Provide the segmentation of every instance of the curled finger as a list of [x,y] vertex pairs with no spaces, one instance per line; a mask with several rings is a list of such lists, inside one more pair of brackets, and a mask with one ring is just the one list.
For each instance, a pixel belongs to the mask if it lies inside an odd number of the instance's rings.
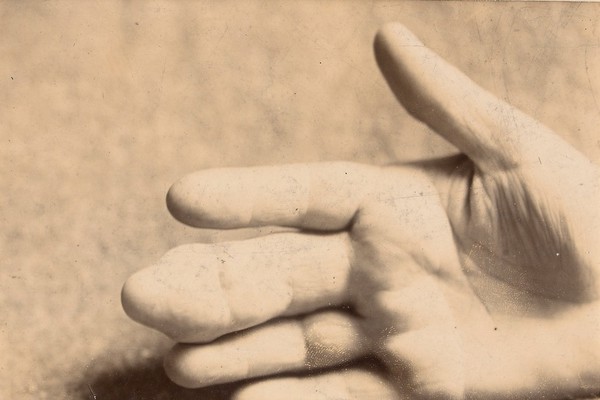
[[251,329],[221,338],[214,342],[202,345],[177,344],[165,358],[165,369],[170,378],[179,385],[194,388],[285,372],[313,370],[342,364],[363,356],[368,352],[368,347],[359,328],[357,319],[343,312],[333,311],[326,311],[299,319],[289,319],[276,321]]

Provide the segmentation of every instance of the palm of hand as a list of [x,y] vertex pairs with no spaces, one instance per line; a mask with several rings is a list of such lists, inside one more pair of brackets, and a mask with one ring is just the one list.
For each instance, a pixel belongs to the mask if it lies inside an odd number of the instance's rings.
[[[574,393],[582,390],[582,382],[573,372],[587,369],[581,364],[590,362],[590,348],[598,348],[598,264],[598,256],[593,240],[598,234],[598,169],[582,156],[557,142],[555,146],[537,147],[537,160],[507,169],[484,171],[468,160],[459,165],[449,184],[448,214],[454,229],[463,267],[470,274],[472,286],[496,322],[498,327],[509,334],[497,342],[506,354],[527,355],[525,359],[517,359],[520,369],[498,360],[505,370],[518,372],[525,387],[535,388],[541,396],[544,380],[553,381]],[[547,365],[562,365],[562,368],[555,368],[554,375],[548,373]],[[461,202],[469,208],[467,212],[456,212]]]
[[386,179],[380,180],[382,191],[371,193],[355,217],[350,233],[353,250],[353,274],[350,284],[352,306],[362,318],[362,330],[373,352],[383,361],[399,392],[412,398],[459,397],[463,394],[465,382],[464,348],[468,341],[483,333],[487,329],[493,329],[490,317],[462,271],[451,228],[440,198],[432,182],[424,173],[413,168],[400,167],[385,170]]
[[[509,210],[500,201],[511,199],[513,207],[534,208],[535,196],[517,198],[527,191],[519,190],[520,182],[505,187],[482,190],[475,186],[486,177],[474,176],[472,163],[461,158],[440,161],[442,172],[457,171],[449,175],[428,177],[431,166],[423,171],[404,167],[389,169],[381,192],[373,192],[355,217],[350,234],[353,252],[352,304],[363,319],[363,330],[376,354],[384,360],[404,393],[429,398],[444,394],[462,395],[462,391],[487,396],[500,391],[509,396],[521,395],[541,386],[536,372],[547,362],[570,362],[557,358],[577,351],[572,342],[561,340],[573,331],[573,325],[582,329],[581,310],[588,304],[564,301],[575,292],[580,297],[591,287],[589,282],[569,284],[563,280],[546,279],[547,273],[565,265],[574,266],[571,276],[586,272],[580,261],[566,258],[570,254],[580,254],[582,249],[573,249],[574,244],[560,240],[565,227],[552,220],[540,231],[519,229],[519,225],[539,227],[531,216]],[[503,195],[491,201],[487,194],[502,191]],[[539,210],[545,217],[563,210]],[[577,290],[556,292],[556,284]],[[503,224],[498,222],[502,211],[506,212]],[[440,188],[446,190],[440,198],[436,192]],[[533,358],[536,364],[523,368]],[[447,168],[448,163],[456,164],[457,168]],[[484,248],[484,243],[490,243],[493,248]],[[570,364],[563,367],[575,369],[575,365]],[[492,206],[483,211],[484,204]],[[523,233],[514,238],[514,232]]]

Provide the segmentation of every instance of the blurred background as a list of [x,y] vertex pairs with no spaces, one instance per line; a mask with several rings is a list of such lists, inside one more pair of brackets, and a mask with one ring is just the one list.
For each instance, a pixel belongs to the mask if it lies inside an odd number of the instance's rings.
[[425,127],[415,122],[399,107],[378,72],[372,53],[372,40],[377,27],[387,21],[402,21],[422,40],[491,91],[549,125],[596,162],[600,159],[600,4],[548,3],[365,2],[165,1],[14,1],[0,2],[0,355],[0,399],[225,399],[234,387],[224,386],[198,391],[180,389],[169,383],[161,368],[161,356],[171,344],[167,339],[128,320],[121,309],[119,295],[122,283],[131,273],[153,262],[172,246],[198,240],[203,234],[171,220],[164,206],[164,196],[170,184],[184,174],[201,168],[328,160],[348,160],[377,163],[441,155],[453,150]]

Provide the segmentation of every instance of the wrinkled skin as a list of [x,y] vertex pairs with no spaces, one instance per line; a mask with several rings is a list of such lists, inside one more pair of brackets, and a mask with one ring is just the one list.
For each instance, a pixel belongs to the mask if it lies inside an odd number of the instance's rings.
[[[131,318],[163,332],[179,342],[165,360],[168,375],[181,386],[198,387],[262,376],[235,395],[240,399],[403,398],[559,398],[589,395],[600,391],[600,255],[596,244],[600,229],[600,178],[599,168],[542,125],[489,94],[431,52],[401,25],[391,24],[379,31],[375,43],[376,58],[394,94],[407,110],[463,151],[459,156],[404,165],[378,167],[347,163],[300,164],[275,167],[208,170],[189,175],[174,185],[168,195],[168,208],[177,219],[191,226],[221,229],[274,226],[293,228],[279,234],[263,228],[255,239],[222,243],[185,245],[168,252],[158,263],[133,275],[123,287],[123,306]],[[366,356],[379,358],[384,368],[346,367],[348,363]],[[282,372],[314,372],[303,377],[278,377]]]

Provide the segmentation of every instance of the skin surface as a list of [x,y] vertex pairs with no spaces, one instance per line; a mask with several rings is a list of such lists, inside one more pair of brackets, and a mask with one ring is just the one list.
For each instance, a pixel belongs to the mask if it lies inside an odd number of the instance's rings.
[[[216,169],[197,172],[178,181],[167,194],[168,207],[176,219],[195,227],[219,229],[280,226],[280,232],[241,241],[181,246],[169,252],[156,264],[133,275],[123,287],[123,307],[133,319],[163,332],[179,343],[165,359],[166,373],[177,383],[190,388],[259,377],[236,394],[239,399],[290,398],[392,399],[397,398],[559,398],[592,395],[600,390],[600,255],[596,242],[600,229],[600,171],[595,165],[543,125],[486,92],[430,51],[400,24],[384,26],[375,39],[375,55],[385,78],[402,106],[458,148],[463,153],[451,158],[380,167],[348,163],[301,164],[272,167]],[[378,358],[383,367],[375,371],[346,365],[365,356]],[[287,372],[313,372],[299,377],[277,376]]]

